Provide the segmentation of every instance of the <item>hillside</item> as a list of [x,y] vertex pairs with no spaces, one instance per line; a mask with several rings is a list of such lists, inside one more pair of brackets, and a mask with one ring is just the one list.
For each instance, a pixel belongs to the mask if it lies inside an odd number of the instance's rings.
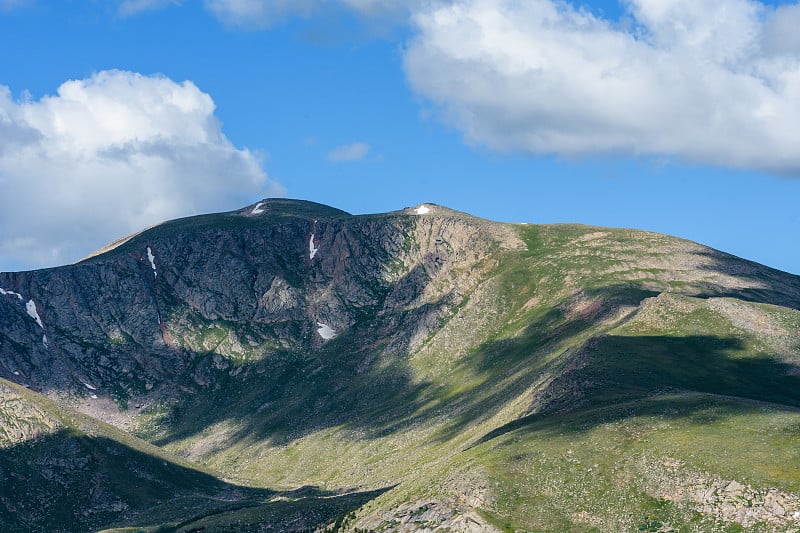
[[[641,231],[570,225],[518,225],[495,223],[430,204],[385,214],[356,216],[311,202],[272,199],[232,212],[174,220],[129,237],[74,265],[38,271],[0,274],[0,504],[0,529],[85,531],[125,527],[164,531],[299,531],[328,529],[390,531],[794,531],[800,528],[800,278],[676,238]],[[68,498],[55,497],[66,487],[83,487]]]

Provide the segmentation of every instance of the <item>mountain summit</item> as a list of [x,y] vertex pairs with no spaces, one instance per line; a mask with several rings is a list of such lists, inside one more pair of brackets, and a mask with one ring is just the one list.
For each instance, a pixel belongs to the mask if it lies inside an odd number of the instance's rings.
[[77,264],[44,270],[0,274],[0,523],[2,531],[84,531],[130,527],[137,531],[691,531],[729,530],[796,531],[800,522],[800,278],[677,238],[645,232],[574,225],[499,224],[428,203],[385,214],[358,215],[306,201],[267,199],[236,211],[173,220],[120,240]]

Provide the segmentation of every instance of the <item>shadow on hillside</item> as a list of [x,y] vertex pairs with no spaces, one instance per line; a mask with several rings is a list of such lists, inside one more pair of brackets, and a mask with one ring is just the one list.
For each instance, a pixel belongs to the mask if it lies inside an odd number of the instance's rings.
[[[201,447],[212,453],[226,445],[224,439],[215,441],[213,432],[232,431],[229,441],[266,439],[277,445],[285,445],[316,431],[338,426],[351,430],[360,437],[383,437],[432,420],[443,421],[439,438],[447,441],[465,428],[492,417],[505,402],[526,390],[544,373],[559,374],[567,369],[581,340],[602,330],[601,323],[615,316],[622,306],[638,306],[643,299],[659,294],[631,284],[611,285],[585,292],[584,297],[604,302],[598,309],[570,314],[566,307],[554,307],[534,316],[522,335],[489,341],[452,365],[475,377],[476,387],[453,395],[446,386],[416,380],[407,360],[408,353],[387,355],[386,336],[430,318],[425,309],[405,311],[402,317],[381,316],[379,307],[361,310],[365,313],[351,329],[320,348],[301,353],[278,352],[262,362],[244,364],[233,377],[230,368],[214,368],[215,353],[200,354],[175,350],[176,367],[185,362],[185,381],[175,384],[175,397],[183,397],[164,414],[162,433],[154,432],[156,445],[172,444],[188,438],[208,439]],[[800,278],[738,260],[719,252],[703,252],[712,259],[708,269],[758,281],[762,275],[764,289],[746,289],[734,292],[720,287],[710,287],[705,296],[730,296],[767,303],[788,302],[800,309],[793,293],[781,296],[782,287],[796,286]],[[431,254],[418,266],[375,298],[386,300],[390,291],[397,291],[395,301],[409,304],[424,286],[430,270],[441,259]],[[286,278],[294,270],[281,265],[278,255],[274,269]],[[152,359],[137,359],[144,362],[130,374],[145,373]],[[530,273],[520,267],[525,284]],[[299,331],[310,326],[291,323]],[[446,306],[442,300],[428,307]],[[247,328],[247,323],[237,323],[234,327]],[[144,262],[138,266],[146,270],[150,267]],[[220,429],[215,424],[231,422]],[[172,368],[164,372],[171,379]],[[198,220],[186,222],[194,227]]]
[[[297,530],[322,526],[355,509],[389,489],[346,494],[307,487],[288,492],[246,487],[225,482],[213,476],[131,447],[118,441],[102,437],[91,437],[64,430],[40,438],[0,450],[0,529],[4,532],[53,531],[85,531],[113,525],[134,525],[167,526],[163,531],[177,531],[183,524],[194,523],[212,516],[241,515],[244,511],[260,524],[298,524]],[[275,526],[280,530],[292,530]]]
[[518,434],[533,433],[539,438],[584,434],[596,428],[639,418],[654,418],[668,423],[673,420],[679,426],[706,426],[737,417],[774,412],[785,412],[800,413],[796,408],[736,397],[686,391],[665,391],[659,393],[631,400],[604,404],[595,407],[585,406],[569,412],[532,414],[509,423],[490,432],[469,446],[473,448],[488,442],[503,442],[504,435],[513,440]]
[[[460,370],[475,378],[466,389],[453,393],[458,384],[443,378],[444,385],[416,380],[406,353],[388,354],[386,338],[438,315],[428,312],[451,305],[446,299],[399,315],[381,315],[379,307],[365,309],[352,328],[321,347],[303,353],[277,352],[264,361],[245,364],[232,375],[231,368],[217,368],[214,363],[215,353],[178,353],[188,364],[183,382],[175,384],[182,401],[171,405],[161,421],[164,431],[149,436],[158,445],[167,445],[191,438],[201,439],[198,447],[215,453],[236,442],[265,440],[275,445],[286,445],[314,432],[338,426],[353,432],[357,438],[385,437],[434,420],[441,428],[435,438],[446,442],[467,428],[492,417],[510,400],[519,396],[544,374],[560,375],[568,370],[582,341],[603,331],[603,323],[617,316],[622,307],[636,307],[645,299],[659,294],[630,282],[588,290],[581,295],[587,300],[600,302],[598,306],[576,311],[566,302],[533,315],[523,333],[507,338],[489,340],[442,372]],[[675,374],[682,364],[691,367],[715,360],[721,375],[716,378],[705,367],[696,371],[720,387],[707,387],[717,394],[737,394],[720,385],[749,373],[760,376],[752,395],[775,393],[768,381],[784,370],[766,363],[749,367],[745,364],[726,365],[741,346],[725,345],[725,338],[714,344],[710,338],[690,337],[683,342],[671,337],[634,338],[624,347],[605,337],[594,350],[589,371],[600,372],[598,351],[638,354],[641,365],[632,370],[627,362],[606,370],[606,374],[581,375],[586,384],[600,384],[607,389],[581,391],[586,401],[617,401],[606,397],[615,388],[625,392],[618,398],[630,398],[664,388],[706,389],[684,385]],[[410,291],[396,294],[398,303],[412,302],[428,273],[421,264],[392,286],[393,290]],[[642,354],[656,354],[673,367],[654,372]],[[774,302],[774,293],[752,294],[753,301]],[[676,363],[670,353],[695,354],[695,359]],[[777,272],[778,278],[792,282],[797,278]],[[422,264],[438,265],[433,255]],[[783,403],[793,398],[787,391]],[[728,294],[742,298],[742,293]]]
[[[687,336],[681,337],[659,336],[602,336],[595,339],[584,366],[564,376],[560,388],[564,395],[549,405],[546,410],[513,421],[485,435],[479,442],[484,442],[519,428],[545,420],[557,414],[602,410],[606,415],[592,419],[599,425],[629,416],[634,412],[642,414],[645,403],[658,396],[673,393],[699,393],[730,400],[729,409],[731,413],[763,408],[766,404],[773,408],[796,411],[800,406],[800,378],[796,366],[781,362],[768,356],[749,356],[744,353],[744,347],[739,339],[713,336]],[[698,410],[707,406],[709,398],[701,396],[690,401],[682,400],[682,408],[672,414],[682,417],[690,416],[694,405]],[[608,409],[622,404],[633,405],[636,409]],[[659,404],[653,404],[652,409],[660,409]],[[584,424],[583,429],[589,429],[592,424]]]
[[[317,431],[340,425],[369,438],[384,437],[433,420],[442,421],[437,440],[445,441],[457,435],[465,428],[493,416],[506,401],[522,393],[543,371],[557,372],[569,360],[567,352],[561,358],[552,355],[565,350],[560,344],[582,335],[617,314],[622,306],[637,306],[645,299],[659,293],[625,284],[586,292],[583,296],[602,303],[588,312],[571,314],[567,308],[553,307],[534,318],[521,336],[487,342],[456,363],[484,381],[477,388],[456,396],[448,393],[448,386],[415,380],[405,354],[386,356],[381,341],[387,334],[387,328],[400,327],[420,319],[410,311],[400,323],[366,321],[325,345],[321,350],[301,355],[285,353],[247,367],[243,373],[252,376],[243,380],[232,378],[225,373],[216,372],[213,377],[217,384],[212,394],[198,393],[184,403],[175,405],[163,422],[174,429],[154,442],[158,445],[165,445],[202,434],[204,429],[226,420],[235,429],[229,437],[232,443],[244,438],[267,439],[275,445],[284,445]],[[213,372],[209,356],[206,363],[206,371]]]
[[201,531],[273,531],[307,533],[322,531],[325,526],[335,530],[336,525],[346,521],[348,515],[392,488],[388,487],[383,489],[330,496],[307,496],[297,499],[281,497],[268,503],[217,512],[193,519],[171,527],[159,529],[159,533],[189,533]]
[[[193,371],[203,382],[214,383],[214,389],[201,387],[189,380],[182,384],[184,390],[193,391],[185,400],[173,405],[162,422],[170,430],[152,441],[161,446],[195,436],[217,423],[228,422],[237,429],[230,437],[231,442],[246,438],[269,439],[272,444],[284,445],[314,432],[337,426],[346,426],[356,431],[370,433],[393,420],[395,416],[415,411],[430,384],[417,381],[408,365],[403,339],[431,320],[437,323],[453,304],[453,295],[449,293],[437,301],[397,313],[385,313],[382,304],[354,310],[354,324],[331,340],[302,352],[285,351],[272,354],[267,360],[243,365],[237,377],[215,368],[212,362],[216,354],[189,354],[187,359],[195,361]],[[383,287],[378,302],[390,301],[398,308],[410,306],[423,292],[429,279],[443,265],[437,255],[430,254],[391,286]],[[307,334],[317,335],[312,329]]]
[[527,389],[541,376],[547,374],[557,375],[567,370],[580,343],[577,339],[584,338],[605,322],[617,317],[621,307],[637,307],[644,299],[656,296],[660,293],[629,284],[622,284],[585,291],[583,295],[587,300],[599,302],[599,306],[584,312],[572,313],[567,307],[557,306],[551,308],[530,322],[523,334],[487,342],[481,345],[466,364],[472,364],[487,379],[481,389],[455,402],[460,412],[443,427],[438,436],[440,441],[446,441],[454,437],[465,427],[488,419],[496,414],[498,408]]
[[[552,406],[562,410],[593,402],[610,403],[645,396],[664,389],[686,389],[798,405],[798,378],[787,374],[787,367],[769,358],[738,357],[743,348],[736,339],[709,337],[599,337],[592,343],[589,366],[579,372],[571,367],[584,340],[603,332],[603,323],[617,317],[622,307],[635,307],[658,293],[633,284],[618,284],[583,292],[584,299],[601,303],[577,313],[567,301],[534,315],[521,335],[488,341],[442,372],[461,370],[476,378],[464,389],[454,394],[452,380],[443,379],[441,384],[416,380],[405,354],[387,355],[385,340],[394,328],[403,328],[423,319],[425,311],[446,304],[442,301],[423,309],[408,311],[400,318],[368,313],[348,331],[314,351],[276,354],[264,361],[245,365],[239,376],[231,377],[228,371],[215,369],[212,354],[192,356],[197,363],[193,371],[212,386],[200,386],[187,380],[183,388],[193,391],[172,407],[161,423],[168,430],[153,440],[159,446],[191,438],[215,442],[211,454],[235,442],[264,440],[283,447],[312,433],[337,426],[353,432],[356,438],[381,438],[433,422],[439,426],[435,439],[441,443],[492,417],[509,401],[520,396],[543,375],[562,376],[560,386],[575,389]],[[223,437],[217,441],[211,429]]]
[[599,338],[590,356],[590,365],[586,368],[587,377],[595,383],[586,393],[596,402],[603,402],[622,397],[646,394],[658,389],[678,389],[732,396],[775,403],[795,407],[800,406],[800,375],[796,374],[797,367],[779,361],[768,356],[747,356],[741,339],[713,336],[685,336],[681,337],[661,336],[605,336]]
[[731,297],[754,303],[763,303],[781,306],[800,311],[800,276],[794,275],[743,259],[715,250],[707,250],[695,254],[711,260],[710,264],[700,267],[704,270],[739,278],[751,287],[735,289],[714,283],[705,283],[700,291],[692,296],[701,298],[722,297]]

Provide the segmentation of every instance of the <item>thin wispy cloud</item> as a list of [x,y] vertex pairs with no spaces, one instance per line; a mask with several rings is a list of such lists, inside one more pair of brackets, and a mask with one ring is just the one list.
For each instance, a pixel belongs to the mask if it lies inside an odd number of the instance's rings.
[[309,16],[323,6],[323,2],[318,0],[205,0],[205,7],[228,26],[254,30],[259,29],[268,29],[290,17],[300,16],[305,17]]
[[9,11],[15,9],[30,6],[34,4],[34,0],[0,0],[0,12]]
[[327,160],[334,162],[351,162],[360,161],[367,157],[370,151],[370,147],[369,144],[362,142],[357,142],[350,144],[337,147],[330,151],[327,156]]
[[357,15],[366,19],[407,18],[416,6],[422,4],[423,0],[205,0],[205,7],[228,26],[254,30],[269,29],[291,17],[311,17],[327,11],[343,10]]
[[117,11],[121,17],[130,16],[149,11],[153,11],[165,8],[171,6],[181,5],[181,0],[123,0],[119,5]]

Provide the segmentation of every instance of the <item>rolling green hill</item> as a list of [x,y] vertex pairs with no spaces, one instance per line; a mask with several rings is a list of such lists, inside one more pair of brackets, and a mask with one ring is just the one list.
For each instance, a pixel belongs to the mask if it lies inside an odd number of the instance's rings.
[[685,241],[642,231],[570,225],[517,225],[494,223],[430,204],[386,214],[357,216],[306,201],[266,200],[243,210],[172,221],[132,236],[73,266],[0,275],[0,377],[11,382],[0,387],[0,487],[0,524],[5,529],[82,531],[129,527],[131,531],[753,531],[796,531],[800,526],[800,278]]

